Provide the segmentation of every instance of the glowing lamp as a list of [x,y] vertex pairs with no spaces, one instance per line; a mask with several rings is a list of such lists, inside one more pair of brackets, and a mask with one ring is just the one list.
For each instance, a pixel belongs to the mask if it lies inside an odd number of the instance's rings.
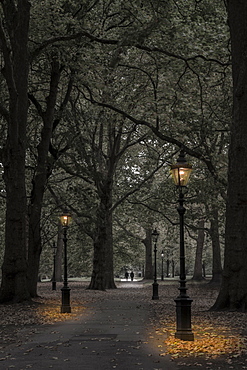
[[63,227],[68,227],[72,219],[72,218],[71,214],[67,211],[65,211],[60,217],[60,221]]
[[171,169],[170,171],[174,181],[175,185],[177,185],[179,187],[183,187],[187,185],[192,171],[192,166],[186,161],[184,152],[185,151],[181,150],[179,157],[176,164],[171,165]]

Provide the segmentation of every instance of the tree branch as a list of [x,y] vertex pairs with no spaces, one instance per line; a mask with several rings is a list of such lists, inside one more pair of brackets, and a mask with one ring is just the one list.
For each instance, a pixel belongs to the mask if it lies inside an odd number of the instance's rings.
[[88,98],[84,95],[85,99],[89,100],[92,103],[103,107],[108,108],[122,115],[127,118],[131,121],[138,125],[142,125],[147,127],[159,138],[163,141],[165,141],[184,149],[187,154],[204,162],[212,176],[216,180],[220,183],[226,188],[227,184],[225,180],[217,175],[217,172],[210,159],[206,157],[201,153],[191,148],[179,140],[173,137],[164,134],[155,126],[154,126],[149,122],[144,120],[140,120],[134,117],[121,109],[114,106],[110,104],[99,102],[94,99],[92,93],[88,87],[89,86],[85,86],[90,94],[90,98]]
[[158,166],[140,183],[133,189],[125,194],[124,196],[117,201],[116,202],[112,207],[111,209],[112,213],[119,205],[120,204],[131,195],[140,190],[141,187],[154,176],[154,175],[164,164],[163,162]]
[[140,50],[146,51],[150,53],[160,53],[172,58],[182,60],[183,62],[187,62],[192,61],[197,59],[201,59],[205,61],[210,62],[216,63],[222,66],[228,66],[231,64],[228,62],[222,62],[216,59],[212,58],[208,58],[202,55],[196,55],[186,58],[181,55],[172,53],[164,49],[157,47],[152,47],[146,46],[142,44],[137,43],[130,38],[125,37],[122,40],[118,39],[109,39],[97,37],[90,33],[85,30],[75,34],[63,36],[59,36],[51,38],[45,41],[41,44],[36,49],[31,56],[31,60],[38,56],[42,50],[46,48],[46,47],[55,43],[59,43],[79,39],[83,37],[88,38],[92,42],[96,42],[101,44],[112,45],[117,45],[120,47],[126,46],[131,47],[135,47]]

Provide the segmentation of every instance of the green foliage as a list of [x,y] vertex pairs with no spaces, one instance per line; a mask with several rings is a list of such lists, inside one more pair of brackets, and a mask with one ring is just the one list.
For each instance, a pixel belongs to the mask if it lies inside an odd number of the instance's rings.
[[[51,200],[50,193],[46,194],[42,224],[44,243],[48,247],[49,240],[57,233],[57,225],[53,218],[58,209],[67,204],[75,213],[78,226],[74,226],[75,236],[71,244],[74,254],[70,266],[74,274],[84,274],[92,256],[92,241],[95,236],[100,187],[111,171],[113,203],[114,235],[116,271],[124,264],[143,264],[143,245],[140,241],[145,237],[144,228],[157,223],[164,232],[164,243],[175,244],[177,216],[176,209],[176,196],[168,174],[168,168],[177,149],[174,145],[174,140],[186,145],[211,163],[221,180],[225,180],[227,163],[228,130],[231,114],[231,75],[228,44],[229,37],[224,6],[214,1],[200,2],[179,0],[173,1],[106,1],[100,0],[38,1],[32,0],[29,47],[31,60],[29,82],[29,93],[33,98],[29,110],[27,165],[27,194],[31,197],[32,181],[36,169],[37,147],[41,139],[42,117],[46,108],[52,63],[55,59],[59,64],[61,73],[58,95],[54,114],[55,120],[47,166],[50,171],[48,187],[55,200]],[[208,167],[193,159],[194,173],[190,186],[187,216],[188,227],[195,238],[195,225],[203,207],[209,220],[210,214],[210,192],[224,193],[224,185],[209,178]],[[64,110],[64,102],[70,81],[73,82],[69,103]],[[116,107],[127,114],[120,115],[104,106],[99,106],[96,102]],[[0,80],[2,94],[0,100],[6,104],[6,85]],[[48,270],[46,255],[50,253],[48,248],[42,257],[42,269]],[[148,127],[155,127],[160,134],[159,140]],[[127,116],[149,123],[139,125]],[[223,215],[224,203],[219,197],[219,206]],[[5,127],[2,123],[1,132],[6,135]],[[163,168],[158,167],[164,162]]]

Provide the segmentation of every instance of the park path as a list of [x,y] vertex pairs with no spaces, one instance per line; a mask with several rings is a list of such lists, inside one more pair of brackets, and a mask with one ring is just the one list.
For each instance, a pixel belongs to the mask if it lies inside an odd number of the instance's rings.
[[5,357],[0,363],[0,368],[5,370],[12,369],[21,370],[27,369],[44,370],[48,369],[65,370],[109,370],[113,369],[122,370],[175,370],[177,366],[166,356],[160,356],[160,351],[154,334],[155,329],[152,325],[152,305],[140,293],[141,283],[125,283],[115,291],[101,295],[99,299],[89,302],[83,302],[87,308],[75,321],[68,321],[50,326],[39,326],[34,334],[30,336],[28,341],[24,342],[18,347],[13,346],[8,348]]

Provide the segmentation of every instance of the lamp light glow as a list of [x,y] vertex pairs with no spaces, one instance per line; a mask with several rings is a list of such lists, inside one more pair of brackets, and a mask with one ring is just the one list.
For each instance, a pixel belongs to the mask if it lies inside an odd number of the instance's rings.
[[68,227],[71,222],[72,218],[71,214],[69,212],[65,211],[60,217],[60,221],[63,227]]
[[174,182],[176,186],[183,187],[187,185],[192,171],[192,166],[186,161],[184,152],[185,151],[181,150],[179,158],[177,159],[177,163],[172,165],[171,164],[171,169],[170,171],[173,178]]

